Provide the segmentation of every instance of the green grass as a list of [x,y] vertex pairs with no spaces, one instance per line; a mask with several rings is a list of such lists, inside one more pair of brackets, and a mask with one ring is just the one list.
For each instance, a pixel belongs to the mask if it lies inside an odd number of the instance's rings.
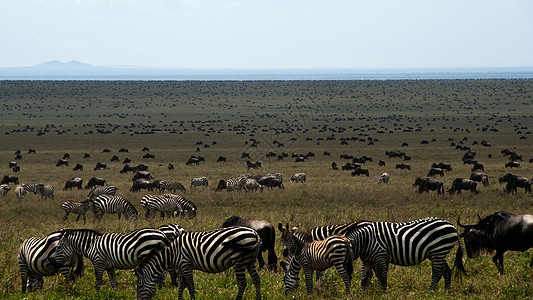
[[[90,228],[105,232],[121,232],[174,222],[191,231],[210,230],[232,215],[300,225],[301,229],[356,220],[401,222],[429,216],[441,217],[455,223],[459,215],[464,223],[476,222],[478,214],[484,216],[502,210],[518,214],[531,212],[532,196],[521,191],[514,195],[506,194],[496,179],[509,171],[531,178],[533,166],[526,161],[533,156],[532,80],[430,80],[422,81],[162,82],[84,82],[0,81],[0,100],[5,104],[0,116],[0,175],[14,174],[7,167],[17,149],[22,151],[21,172],[15,174],[22,182],[51,184],[56,188],[55,200],[40,202],[35,194],[17,201],[13,190],[0,200],[0,298],[21,299],[16,254],[21,242],[31,236],[42,236],[61,228]],[[431,274],[429,261],[414,267],[389,266],[389,291],[383,294],[374,278],[368,290],[359,290],[361,262],[356,261],[352,296],[344,296],[342,281],[334,270],[328,270],[323,281],[316,283],[313,296],[306,296],[304,286],[285,297],[281,272],[260,271],[264,299],[342,299],[355,297],[365,299],[474,299],[529,298],[532,294],[530,261],[532,253],[508,252],[505,256],[505,275],[499,276],[489,256],[464,261],[468,274],[461,282],[453,280],[451,291],[445,294],[442,281],[435,292],[428,292]],[[112,155],[132,158],[132,165],[145,162],[154,178],[179,180],[187,187],[192,177],[208,176],[210,188],[190,190],[184,196],[198,206],[198,216],[194,219],[145,219],[141,216],[136,222],[118,221],[115,215],[106,215],[101,223],[94,223],[91,213],[85,225],[72,216],[64,223],[61,203],[66,200],[83,200],[89,191],[62,191],[65,181],[73,176],[82,177],[85,183],[93,176],[101,177],[119,188],[118,194],[129,200],[140,210],[141,193],[130,193],[132,173],[118,174],[123,164],[109,162]],[[492,181],[489,187],[478,187],[480,194],[440,195],[433,193],[418,195],[412,185],[416,176],[425,176],[432,162],[450,162],[453,170],[441,178],[447,189],[456,177],[469,177],[471,166],[461,163],[463,152],[451,146],[450,138],[456,143],[471,147]],[[135,297],[135,276],[128,270],[118,270],[119,293],[114,294],[104,274],[105,287],[97,295],[94,291],[94,271],[87,260],[84,276],[73,285],[67,284],[61,276],[46,277],[43,289],[23,296],[32,299],[130,299]],[[282,172],[286,189],[251,193],[213,192],[217,182],[246,172],[257,173]],[[194,273],[197,299],[227,299],[236,296],[236,283],[232,271],[220,274]],[[336,161],[339,167],[347,161],[339,158],[340,154],[371,155],[374,159],[363,167],[370,169],[370,177],[351,177],[349,172],[331,170],[331,162]],[[506,148],[522,153],[525,160],[517,171],[505,169],[503,164],[509,160],[499,152]],[[402,150],[412,157],[410,171],[394,169],[395,164],[404,161],[384,155],[387,150]],[[253,161],[262,161],[263,169],[247,171],[241,152],[250,152]],[[175,299],[178,290],[169,286],[156,293],[155,299]],[[290,184],[287,179],[296,172],[306,172],[308,180],[306,184]],[[186,166],[185,162],[190,155],[203,155],[207,161],[197,166]],[[304,163],[294,163],[290,153],[316,153]],[[54,167],[66,151],[71,155],[70,167]],[[376,177],[386,171],[392,176],[389,185],[378,185]],[[289,153],[283,161],[264,157],[269,151]],[[157,159],[143,160],[142,146],[148,146]],[[107,162],[108,170],[93,171],[97,161]],[[253,298],[254,290],[249,278],[245,298]],[[84,172],[71,171],[76,162],[84,165]],[[492,148],[472,144],[483,140],[490,141]],[[227,156],[227,163],[215,163],[219,155]],[[259,141],[258,148],[250,148],[251,139]],[[376,163],[381,158],[388,164],[383,168]],[[284,148],[275,147],[274,140],[284,143]],[[176,169],[171,172],[165,167],[172,162]],[[452,265],[455,248],[447,259]],[[348,138],[348,145],[341,145],[341,138]],[[35,149],[37,154],[26,154],[29,148]],[[130,153],[117,153],[124,146]],[[91,158],[83,160],[83,153],[89,153]],[[281,243],[275,248],[281,257]],[[103,148],[111,149],[112,153],[102,153]],[[111,133],[98,134],[100,129]]]

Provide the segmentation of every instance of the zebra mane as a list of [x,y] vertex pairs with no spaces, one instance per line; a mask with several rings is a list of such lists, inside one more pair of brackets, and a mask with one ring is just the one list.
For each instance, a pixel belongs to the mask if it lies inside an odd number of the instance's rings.
[[162,253],[168,247],[160,244],[156,244],[143,258],[139,262],[134,269],[137,270],[137,268],[142,268],[150,259],[152,257],[158,253]]
[[314,240],[313,239],[310,233],[311,232],[296,231],[292,234],[298,239],[306,242],[310,242]]
[[222,224],[222,228],[223,227],[237,226],[241,224],[243,220],[244,219],[238,216],[233,216],[229,218]]

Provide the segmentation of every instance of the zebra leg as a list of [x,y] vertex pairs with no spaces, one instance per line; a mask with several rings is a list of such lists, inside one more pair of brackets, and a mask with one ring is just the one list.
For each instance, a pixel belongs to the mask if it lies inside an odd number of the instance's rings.
[[367,262],[363,262],[362,270],[361,287],[363,289],[365,289],[368,284],[373,276],[373,273],[371,264]]
[[386,261],[386,257],[384,256],[382,257],[378,257],[378,261],[374,263],[373,268],[374,271],[382,287],[383,291],[386,291],[387,287],[387,280],[388,264]]
[[[344,266],[343,262],[341,262],[337,264],[336,263],[335,267],[337,270],[345,285],[346,293],[349,294],[350,294],[351,279],[350,273],[349,275],[348,273]],[[318,276],[318,272],[317,270],[317,274]]]
[[66,213],[63,219],[65,221],[66,221],[70,213],[71,212],[66,211]]
[[245,288],[247,284],[245,276],[245,267],[241,265],[234,265],[234,270],[238,285],[238,293],[236,299],[237,300],[238,300],[242,299],[243,293],[244,295]]
[[306,283],[307,295],[311,295],[313,288],[313,269],[309,267],[303,267],[303,271],[305,276]]
[[93,262],[94,267],[95,281],[95,289],[98,293],[102,284],[104,268],[103,264],[101,265]]
[[256,296],[256,300],[260,300],[261,298],[260,278],[257,272],[255,264],[255,260],[254,262],[249,264],[247,267],[248,272],[250,275],[252,279],[252,281],[255,287]]
[[110,282],[111,285],[114,291],[117,292],[117,286],[118,286],[115,275],[115,270],[113,269],[108,269],[107,272]]
[[182,300],[183,298],[183,294],[184,284],[182,283],[185,283],[189,291],[190,296],[191,300],[196,298],[195,297],[195,291],[192,266],[189,266],[182,269],[180,273],[182,274],[182,279],[180,283],[179,293],[178,296],[178,300]]
[[22,293],[25,293],[26,291],[28,280],[28,270],[27,266],[25,266],[19,265],[20,270],[20,274],[22,283]]
[[78,214],[76,221],[77,222],[78,222],[81,216],[81,214]]
[[449,267],[444,259],[445,258],[438,257],[440,258],[433,258],[431,259],[432,265],[432,281],[430,286],[430,290],[434,290],[437,286],[439,281],[440,281],[441,277],[446,274],[446,268],[448,273],[449,277],[448,279],[445,275],[444,277],[445,283],[445,289],[449,290],[451,283],[451,272]]

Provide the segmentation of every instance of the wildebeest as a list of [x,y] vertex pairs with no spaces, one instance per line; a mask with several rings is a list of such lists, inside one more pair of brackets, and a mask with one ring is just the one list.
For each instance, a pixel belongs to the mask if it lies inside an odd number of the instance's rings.
[[479,193],[476,188],[477,188],[477,184],[475,181],[467,179],[461,178],[456,178],[452,184],[451,188],[447,191],[451,194],[455,193],[456,191],[459,195],[461,192],[461,190],[468,190],[475,194]]
[[10,183],[19,184],[19,178],[17,176],[11,175],[5,175],[2,179],[0,183],[1,184],[8,184]]
[[396,164],[396,169],[398,169],[405,170],[403,169],[411,170],[411,166],[409,164],[399,163],[401,164]]
[[221,179],[221,181],[220,179],[217,185],[217,189],[216,187],[215,191],[220,191],[227,188],[227,185],[225,180]]
[[152,183],[149,181],[145,179],[138,179],[134,181],[131,188],[130,189],[131,192],[138,192],[142,189],[146,189],[150,191],[154,190],[153,189]]
[[385,161],[381,160],[378,161],[378,166],[386,166],[386,165]]
[[252,168],[255,169],[257,169],[263,166],[261,164],[259,161],[254,162],[256,163],[249,161],[251,160],[247,160],[246,163],[248,170]]
[[174,170],[174,165],[171,163],[170,162],[167,166],[167,169],[170,170]]
[[508,173],[498,179],[500,183],[507,182],[506,186],[504,190],[509,193],[516,193],[518,187],[523,188],[525,189],[525,193],[532,193],[531,182],[532,181],[527,178]]
[[125,164],[120,172],[121,174],[129,172],[135,172],[136,170],[136,168],[127,164],[126,165]]
[[83,165],[82,165],[78,163],[77,163],[73,169],[73,171],[77,171],[79,170],[83,171]]
[[271,176],[264,176],[258,180],[259,184],[263,185],[270,188],[277,187],[284,189],[284,186],[282,180]]
[[476,172],[472,172],[469,179],[477,182],[481,182],[484,186],[489,186],[489,179],[487,174]]
[[354,170],[361,167],[361,164],[357,163],[348,163],[348,162],[340,168],[343,170]]
[[94,170],[107,169],[107,165],[106,163],[98,162],[97,162],[95,166]]
[[142,158],[145,159],[155,159],[155,155],[154,155],[150,153],[147,153],[143,155]]
[[306,174],[304,173],[296,173],[291,177],[290,181],[291,183],[294,182],[298,182],[305,183],[306,181]]
[[94,187],[95,186],[99,185],[100,186],[106,185],[106,180],[101,178],[93,177],[88,181],[88,182],[86,186],[85,185],[85,189],[89,189]]
[[262,252],[268,252],[268,270],[272,271],[276,271],[277,267],[277,257],[275,253],[275,245],[276,241],[275,236],[275,230],[271,223],[264,220],[258,219],[244,219],[238,216],[232,216],[223,223],[221,227],[242,226],[254,229],[259,235],[262,241],[261,250],[258,254],[257,258],[259,265],[259,269],[262,269],[265,264],[265,262],[262,256]]
[[366,175],[368,178],[369,174],[369,170],[364,168],[358,167],[360,168],[355,169],[351,174],[351,176],[353,176]]
[[117,155],[113,155],[111,159],[109,160],[112,162],[119,162],[119,157]]
[[440,162],[438,163],[433,163],[431,166],[431,168],[438,168],[442,169],[446,171],[451,171],[452,169],[450,164],[448,163]]
[[505,163],[505,168],[519,168],[520,166],[520,162],[512,161],[511,162]]
[[226,160],[226,157],[223,156],[219,156],[216,162],[226,162],[227,158]]
[[58,161],[56,164],[56,167],[63,166],[68,166],[69,164],[69,162],[67,160],[63,159],[59,160]]
[[82,185],[83,181],[82,178],[77,177],[73,177],[67,180],[63,189],[64,190],[71,189],[71,191],[73,187],[77,187],[78,190],[82,190]]
[[[465,230],[460,236],[464,238],[465,245],[468,258],[477,258],[481,253],[488,252],[496,252],[492,259],[500,274],[504,273],[503,256],[506,251],[519,251],[524,252],[533,246],[533,215],[517,215],[504,211],[500,211],[479,220],[477,224],[464,225],[460,223],[459,216],[457,221],[459,226]],[[529,265],[533,267],[533,259]]]
[[139,179],[144,179],[149,180],[154,179],[148,171],[136,171],[133,177],[132,176],[132,181],[135,181]]
[[436,180],[431,179],[427,177],[417,177],[414,182],[413,186],[418,186],[418,193],[420,194],[423,192],[427,192],[437,190],[438,195],[439,194],[444,194],[443,182]]
[[471,171],[474,172],[479,170],[484,171],[484,167],[483,164],[479,163],[475,163],[472,168]]
[[378,179],[378,183],[388,183],[390,179],[390,175],[387,173],[382,173],[382,175],[380,175]]
[[194,186],[201,186],[208,187],[208,178],[204,176],[203,177],[195,178],[191,179],[191,182],[190,187],[192,188]]
[[334,170],[338,170],[337,163],[336,162],[332,162],[332,169]]
[[437,175],[444,176],[444,170],[440,168],[436,168],[432,167],[429,171],[427,176],[433,176]]
[[194,164],[199,165],[200,161],[200,159],[199,158],[195,156],[192,156],[186,161],[186,165],[190,165],[194,163]]

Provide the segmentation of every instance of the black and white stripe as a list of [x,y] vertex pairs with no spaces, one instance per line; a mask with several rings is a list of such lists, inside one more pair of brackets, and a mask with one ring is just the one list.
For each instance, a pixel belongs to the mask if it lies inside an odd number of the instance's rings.
[[361,286],[366,288],[374,271],[383,289],[387,289],[387,272],[389,263],[402,266],[411,266],[416,265],[428,258],[432,263],[432,281],[429,289],[435,289],[441,277],[444,277],[445,288],[449,289],[451,285],[451,271],[446,261],[446,257],[456,243],[460,245],[456,255],[455,264],[459,270],[464,272],[462,261],[463,252],[459,236],[455,227],[447,221],[439,218],[427,218],[403,223],[376,222],[372,223],[363,223],[345,235],[352,241],[355,255],[360,258],[363,263]]
[[78,216],[76,220],[77,223],[82,215],[83,217],[83,221],[85,225],[86,219],[86,211],[91,210],[92,202],[91,200],[86,200],[81,202],[68,200],[63,202],[62,207],[65,212],[64,220],[66,220],[68,217],[70,213],[77,214]]
[[6,184],[1,184],[0,187],[0,195],[4,196],[7,195],[8,192],[11,188]]
[[172,194],[165,194],[161,196],[168,198],[177,203],[181,206],[183,214],[188,214],[186,215],[190,218],[194,218],[195,217],[197,213],[197,209],[196,205],[192,202],[178,195]]
[[164,249],[158,249],[152,252],[136,269],[137,281],[137,299],[151,299],[156,290],[156,282],[168,268],[175,268],[181,276],[178,291],[178,299],[183,299],[183,291],[187,286],[191,299],[195,299],[195,291],[193,277],[193,270],[198,270],[209,273],[219,273],[233,267],[238,285],[238,293],[236,299],[242,298],[246,286],[245,269],[251,275],[253,284],[255,285],[256,299],[261,299],[260,278],[257,272],[255,262],[261,246],[261,239],[255,230],[245,227],[229,227],[206,232],[185,232],[172,242],[170,246]]
[[[55,231],[44,237],[40,238],[32,237],[25,240],[21,245],[18,252],[18,261],[22,283],[22,293],[25,293],[27,288],[30,292],[38,288],[42,288],[44,276],[52,276],[59,272],[63,274],[68,280],[73,280],[75,275],[81,275],[83,268],[83,261],[81,256],[70,256],[73,258],[65,261],[66,265],[59,268],[56,267],[51,259],[55,256],[56,248],[60,238],[62,231]],[[72,271],[72,268],[77,265],[76,271]]]
[[[287,265],[282,265],[285,271],[283,279],[286,287],[285,292],[286,294],[298,286],[299,282],[299,270],[303,269],[306,280],[307,294],[311,295],[313,286],[313,270],[322,271],[322,272],[331,267],[336,268],[345,285],[346,293],[350,294],[350,288],[353,270],[353,256],[351,247],[351,243],[346,237],[339,235],[328,236],[324,240],[314,241],[310,234],[289,229],[288,225],[284,228],[280,222],[278,227],[282,233],[281,239],[284,250],[287,250],[289,254]],[[317,273],[317,279],[321,273]]]
[[93,264],[94,268],[96,282],[95,287],[98,292],[102,283],[103,271],[106,270],[108,274],[112,288],[117,291],[117,285],[114,269],[133,269],[156,247],[165,247],[170,244],[166,236],[162,231],[155,229],[141,229],[126,233],[113,233],[101,234],[95,231],[86,229],[71,230],[67,229],[62,235],[57,247],[55,259],[56,264],[61,265],[65,263],[73,255],[82,255],[90,259]]
[[158,212],[160,212],[161,218],[167,217],[173,217],[183,214],[183,209],[181,203],[178,202],[169,197],[161,195],[144,195],[141,200],[141,205],[146,211],[145,218],[153,217]]
[[47,199],[48,198],[54,199],[54,191],[55,191],[54,187],[50,185],[38,184],[37,186],[37,190],[36,194],[40,194],[41,200],[43,201]]
[[201,186],[208,187],[208,178],[204,176],[202,177],[196,178],[192,178],[190,187],[192,188],[194,186]]
[[180,183],[176,181],[165,180],[161,180],[159,184],[159,188],[161,193],[168,191],[174,192],[177,190],[178,190],[185,193],[186,191],[185,187]]
[[226,187],[227,191],[242,191],[246,182],[249,177],[245,176],[238,176],[240,177],[232,178],[226,180]]
[[37,194],[38,192],[38,186],[41,184],[22,184],[22,186],[26,192]]
[[118,219],[120,220],[122,213],[130,221],[135,221],[138,215],[138,212],[135,208],[131,203],[131,202],[119,196],[100,195],[93,201],[92,210],[97,220],[101,220],[104,214],[113,214],[118,213]]
[[115,196],[118,189],[117,187],[112,185],[107,185],[109,186],[97,186],[95,187],[91,190],[86,198],[89,200],[91,200],[101,195],[108,195]]

